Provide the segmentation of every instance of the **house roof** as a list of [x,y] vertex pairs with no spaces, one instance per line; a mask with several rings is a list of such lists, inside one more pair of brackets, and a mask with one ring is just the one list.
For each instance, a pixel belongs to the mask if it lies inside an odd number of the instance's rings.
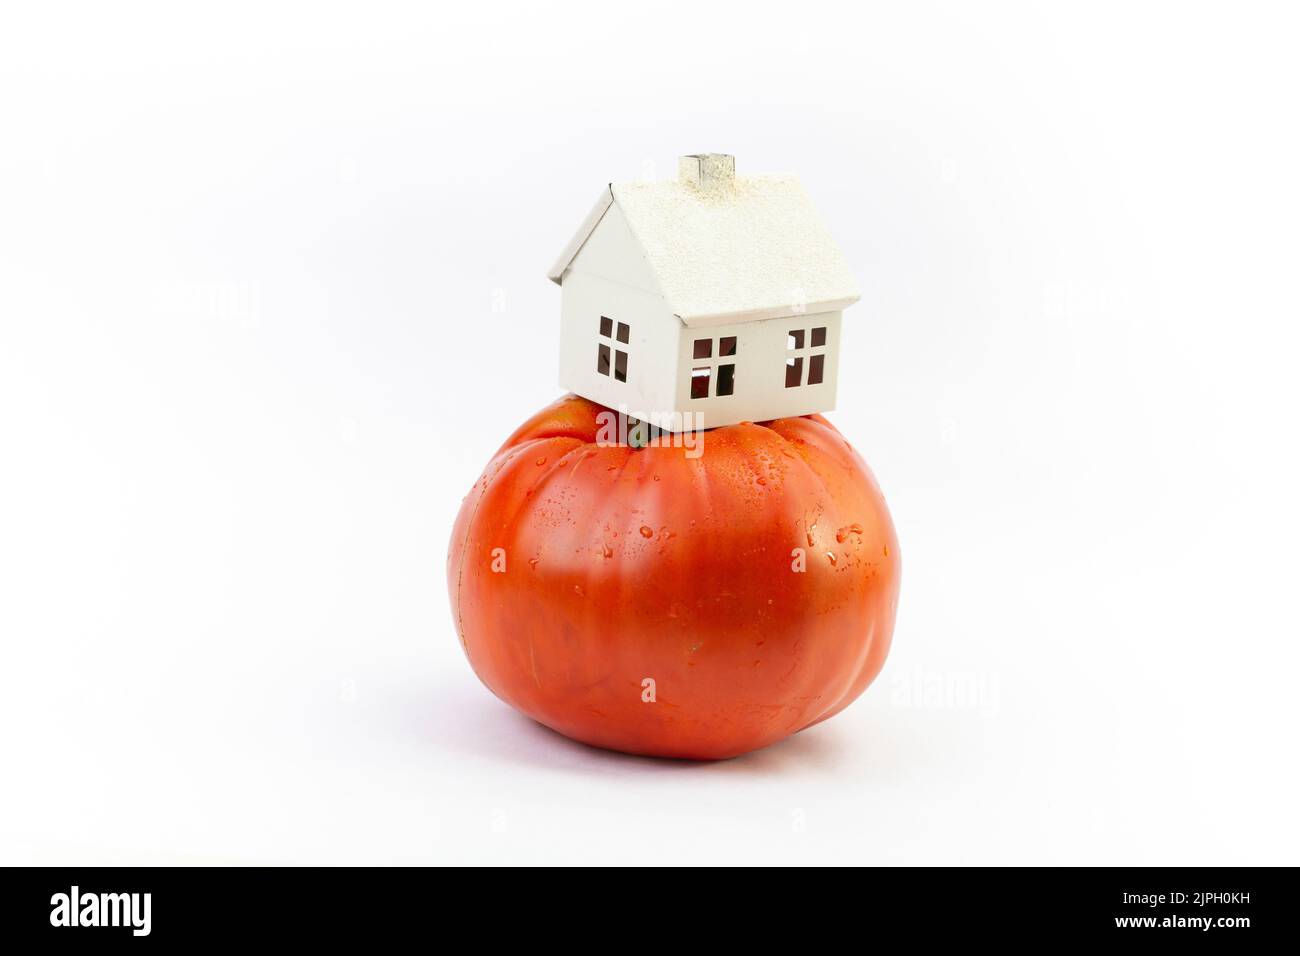
[[[735,177],[731,157],[683,157],[683,178],[670,181],[615,183],[603,191],[595,206],[548,275],[558,283],[613,204],[618,204],[671,309],[688,327],[842,309],[861,297],[844,257],[797,178],[787,175]],[[725,159],[726,165],[704,165]]]

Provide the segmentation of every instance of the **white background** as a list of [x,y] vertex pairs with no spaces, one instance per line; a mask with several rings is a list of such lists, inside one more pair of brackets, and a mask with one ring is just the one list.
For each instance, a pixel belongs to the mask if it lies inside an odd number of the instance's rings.
[[[1278,7],[1188,4],[966,5],[602,4],[301,5],[5,6],[0,38],[0,862],[436,862],[1297,863],[1297,571],[1300,549],[1296,443],[1300,212],[1296,23]],[[905,568],[895,647],[879,681],[842,716],[763,752],[712,766],[636,759],[577,746],[519,717],[477,683],[453,635],[443,574],[450,527],[461,499],[506,434],[555,395],[559,292],[543,275],[606,181],[672,175],[678,153],[734,152],[740,171],[797,171],[825,215],[866,292],[846,317],[838,425],[875,468],[896,519]]]

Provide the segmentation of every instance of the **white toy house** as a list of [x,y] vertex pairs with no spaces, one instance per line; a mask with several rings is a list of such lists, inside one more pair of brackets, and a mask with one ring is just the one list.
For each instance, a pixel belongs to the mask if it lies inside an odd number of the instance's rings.
[[784,175],[737,177],[732,155],[704,154],[680,158],[678,180],[609,184],[548,275],[562,287],[561,386],[586,398],[671,431],[809,414],[834,408],[842,311],[860,296],[843,256],[796,178]]

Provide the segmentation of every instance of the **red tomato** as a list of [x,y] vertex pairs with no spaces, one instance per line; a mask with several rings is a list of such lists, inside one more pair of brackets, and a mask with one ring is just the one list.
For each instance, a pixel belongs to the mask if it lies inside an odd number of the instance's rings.
[[866,464],[831,424],[819,415],[724,427],[703,433],[702,454],[692,458],[681,448],[597,444],[601,406],[571,395],[536,414],[506,442],[462,504],[449,549],[449,586],[456,625],[471,666],[491,691],[525,715],[577,741],[631,753],[697,759],[725,758],[763,747],[833,715],[852,702],[881,670],[892,636],[900,576],[898,545],[884,499]]

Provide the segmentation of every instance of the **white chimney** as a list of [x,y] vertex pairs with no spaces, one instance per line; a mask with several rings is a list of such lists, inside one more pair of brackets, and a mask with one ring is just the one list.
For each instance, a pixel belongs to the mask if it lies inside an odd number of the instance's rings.
[[734,155],[707,153],[679,157],[679,180],[702,190],[715,190],[734,186],[735,174],[735,164]]

